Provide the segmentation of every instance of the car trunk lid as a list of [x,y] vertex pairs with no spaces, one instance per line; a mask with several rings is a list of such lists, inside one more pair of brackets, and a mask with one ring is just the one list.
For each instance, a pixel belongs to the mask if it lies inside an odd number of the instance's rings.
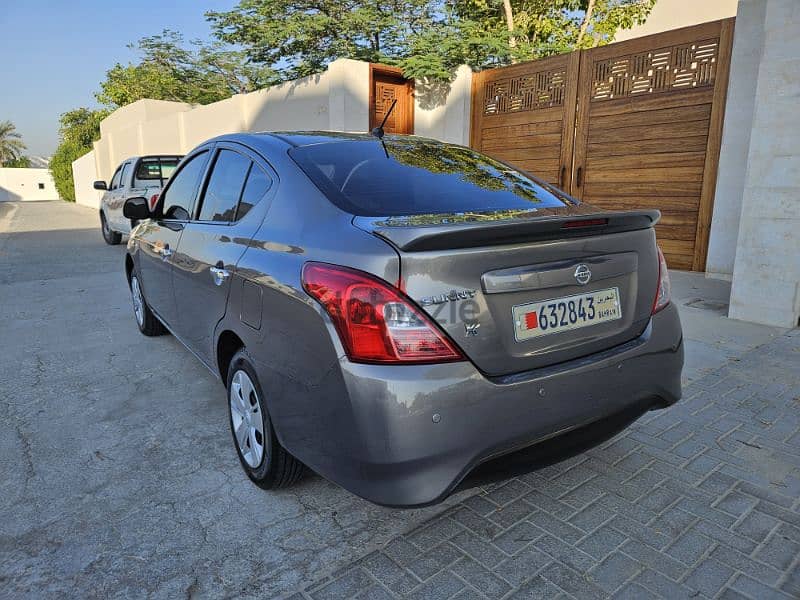
[[[648,323],[658,278],[658,261],[653,226],[659,217],[658,211],[600,212],[585,205],[534,211],[498,211],[482,214],[413,215],[387,218],[356,217],[353,223],[394,245],[401,258],[401,286],[443,329],[480,370],[493,377],[544,367],[586,356],[625,342],[640,335]],[[594,316],[603,312],[602,320]]]

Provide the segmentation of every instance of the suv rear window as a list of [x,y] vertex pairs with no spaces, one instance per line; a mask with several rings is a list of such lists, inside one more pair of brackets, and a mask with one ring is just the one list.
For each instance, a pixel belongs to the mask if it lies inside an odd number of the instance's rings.
[[468,148],[427,140],[405,139],[384,139],[385,145],[377,139],[366,141],[338,141],[297,147],[290,150],[290,155],[319,188],[340,208],[358,216],[397,216],[401,215],[563,207],[569,201],[520,171]]
[[166,180],[171,176],[180,160],[180,157],[155,157],[151,158],[144,158],[140,161],[136,172],[135,179],[140,180]]

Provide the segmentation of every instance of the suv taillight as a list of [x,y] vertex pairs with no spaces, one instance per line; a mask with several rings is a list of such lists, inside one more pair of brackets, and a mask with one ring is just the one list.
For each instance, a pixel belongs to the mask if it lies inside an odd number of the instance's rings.
[[375,276],[353,269],[324,263],[308,262],[304,267],[302,275],[303,289],[322,305],[332,319],[349,358],[354,362],[377,363],[424,363],[447,362],[465,360],[462,354],[430,318],[421,312],[401,291]]
[[657,246],[659,267],[658,286],[655,297],[651,314],[655,314],[669,304],[671,297],[671,286],[666,261],[660,247]]

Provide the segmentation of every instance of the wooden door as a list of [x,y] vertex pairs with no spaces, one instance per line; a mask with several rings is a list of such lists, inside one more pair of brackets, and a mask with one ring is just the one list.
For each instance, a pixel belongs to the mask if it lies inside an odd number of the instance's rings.
[[579,53],[572,53],[540,60],[479,72],[473,76],[472,89],[473,104],[471,130],[471,146],[499,159],[512,163],[557,186],[565,187],[572,160],[575,104],[578,77]]
[[386,133],[409,134],[414,134],[414,122],[413,81],[403,78],[400,69],[378,65],[371,65],[370,108],[370,130],[380,125],[390,108],[393,101],[397,99],[397,103],[383,127]]
[[717,170],[734,20],[728,19],[658,34],[584,51],[581,56],[574,156],[570,192],[590,204],[612,210],[655,208],[663,213],[656,233],[670,267],[704,271]]

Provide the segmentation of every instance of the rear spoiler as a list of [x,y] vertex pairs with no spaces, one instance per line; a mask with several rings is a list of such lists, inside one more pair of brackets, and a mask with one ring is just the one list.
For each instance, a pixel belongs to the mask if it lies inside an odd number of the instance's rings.
[[599,212],[594,209],[584,211],[575,207],[564,214],[564,209],[557,210],[560,214],[526,211],[522,214],[485,220],[459,215],[415,215],[396,217],[354,217],[354,225],[387,241],[400,250],[408,252],[438,250],[531,242],[610,234],[654,227],[660,218],[660,210],[648,210],[617,212]]

